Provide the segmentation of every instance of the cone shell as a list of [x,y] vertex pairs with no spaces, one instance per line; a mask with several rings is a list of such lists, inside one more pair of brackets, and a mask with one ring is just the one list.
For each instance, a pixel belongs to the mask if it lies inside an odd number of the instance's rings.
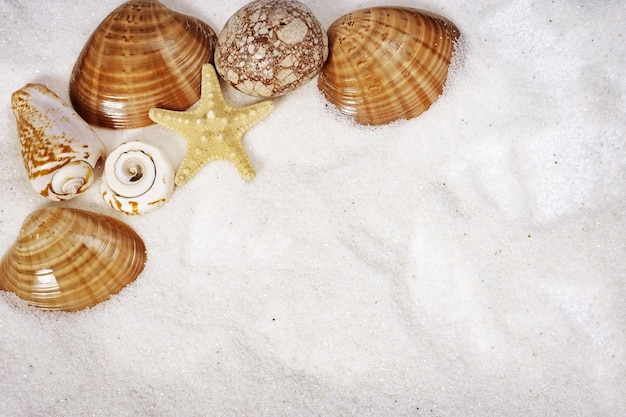
[[328,28],[329,46],[329,57],[318,79],[318,87],[325,97],[343,113],[353,117],[358,123],[370,125],[386,124],[399,119],[410,119],[418,116],[429,108],[442,92],[454,48],[454,42],[460,34],[454,24],[444,17],[420,10],[402,7],[378,7],[359,10],[340,17]]
[[68,200],[86,191],[94,181],[94,168],[98,161],[105,156],[105,148],[102,141],[91,127],[67,104],[59,96],[42,84],[28,84],[12,94],[12,109],[16,119],[18,136],[20,140],[24,164],[32,187],[40,194],[54,201]]
[[186,110],[200,98],[201,70],[204,63],[212,62],[217,36],[209,25],[199,19],[172,11],[157,1],[141,0],[124,3],[107,16],[90,37],[83,49],[74,67],[70,81],[70,97],[75,109],[88,123],[108,128],[132,128],[146,126],[152,123],[147,112],[154,107],[176,110]]
[[5,255],[0,264],[0,289],[14,292],[32,305],[45,309],[73,311],[92,306],[107,299],[135,279],[143,269],[146,261],[145,243],[129,226],[113,218],[82,210],[66,208],[52,207],[33,212],[24,222],[16,242]]

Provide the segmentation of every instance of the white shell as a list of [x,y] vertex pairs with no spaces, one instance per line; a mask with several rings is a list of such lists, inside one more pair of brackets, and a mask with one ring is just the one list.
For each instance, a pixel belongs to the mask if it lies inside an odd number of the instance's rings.
[[40,84],[28,84],[12,94],[12,108],[16,119],[18,134],[21,143],[23,160],[32,186],[38,193],[54,201],[58,201],[70,199],[87,190],[94,181],[94,168],[99,159],[105,157],[105,148],[102,141],[91,127],[66,103],[44,85]]
[[111,152],[106,161],[102,181],[101,192],[104,200],[113,208],[127,214],[144,214],[158,207],[168,200],[174,190],[174,169],[170,160],[155,146],[139,141],[132,141],[120,145]]

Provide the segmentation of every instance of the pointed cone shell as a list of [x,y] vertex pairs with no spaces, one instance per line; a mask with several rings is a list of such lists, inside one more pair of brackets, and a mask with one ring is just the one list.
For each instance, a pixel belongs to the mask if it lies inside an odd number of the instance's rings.
[[201,20],[172,11],[157,1],[140,0],[124,3],[105,18],[86,43],[74,67],[70,81],[70,97],[75,109],[88,123],[108,128],[132,128],[146,126],[152,123],[148,116],[148,110],[156,107],[174,110],[186,110],[200,98],[201,71],[203,63],[212,62],[217,36],[211,27]]
[[38,193],[54,201],[68,200],[87,190],[94,181],[94,169],[97,161],[105,156],[105,148],[102,141],[91,127],[67,104],[43,84],[28,84],[12,94],[12,109],[16,119],[18,135],[20,140],[24,164],[32,186]]
[[386,124],[396,120],[416,117],[429,108],[442,92],[454,48],[454,42],[460,33],[453,23],[443,17],[416,9],[400,7],[378,7],[359,10],[345,15],[334,22],[328,29],[329,45],[329,57],[318,79],[318,87],[325,97],[343,113],[353,117],[358,123],[372,125]]
[[107,299],[135,279],[144,267],[146,259],[145,245],[140,237],[127,225],[113,218],[82,210],[54,207],[36,211],[26,218],[16,241],[5,255],[0,264],[0,289],[14,292],[21,298],[33,305],[44,309],[73,311],[92,306]]

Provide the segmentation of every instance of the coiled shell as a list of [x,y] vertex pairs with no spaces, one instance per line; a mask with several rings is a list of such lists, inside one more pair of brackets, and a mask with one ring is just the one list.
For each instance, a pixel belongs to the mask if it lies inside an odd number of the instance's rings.
[[152,123],[147,112],[154,107],[176,110],[186,110],[200,98],[201,70],[204,63],[211,62],[217,37],[212,28],[201,20],[172,11],[155,0],[140,0],[124,3],[107,16],[90,37],[83,49],[74,67],[70,81],[70,98],[77,112],[90,124],[113,128],[130,128],[146,126]]
[[257,0],[246,5],[236,12],[226,23],[219,36],[215,54],[215,67],[220,76],[231,85],[246,94],[259,97],[276,97],[292,91],[306,83],[319,73],[328,55],[328,39],[323,27],[310,9],[301,2],[293,0]]
[[454,42],[460,34],[455,25],[446,18],[425,11],[403,7],[378,7],[359,10],[340,17],[328,28],[329,44],[329,57],[318,79],[318,87],[325,97],[343,113],[353,117],[358,123],[370,125],[384,124],[400,119],[410,119],[418,116],[429,108],[442,92],[454,48]]
[[42,84],[28,84],[12,94],[12,109],[16,119],[24,164],[31,184],[36,192],[54,201],[70,199],[87,190],[94,181],[94,168],[99,159],[105,157],[105,148],[103,142],[86,122],[52,91]]
[[168,200],[174,189],[174,169],[170,161],[158,147],[139,141],[132,141],[119,146],[112,151],[106,160],[101,189],[103,199],[113,208],[127,214],[143,214],[155,209]]
[[107,299],[135,279],[143,269],[146,261],[145,243],[129,226],[113,218],[87,211],[67,208],[52,207],[36,211],[26,218],[16,241],[0,262],[0,289],[14,292],[32,305],[45,309],[73,311],[92,306]]

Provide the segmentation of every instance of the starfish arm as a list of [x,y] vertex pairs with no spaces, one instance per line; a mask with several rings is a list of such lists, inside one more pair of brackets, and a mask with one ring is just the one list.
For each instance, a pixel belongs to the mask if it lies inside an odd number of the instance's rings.
[[223,157],[233,163],[242,177],[247,181],[251,181],[256,175],[243,146],[243,137],[246,131],[230,125],[223,136],[219,137],[220,143],[220,150]]
[[245,131],[246,131],[266,117],[272,110],[274,106],[273,102],[269,101],[263,101],[238,110],[232,119],[233,119],[233,123],[238,125]]
[[203,101],[209,102],[216,108],[224,108],[228,109],[230,108],[227,104],[222,94],[220,83],[215,68],[210,64],[204,64],[202,71],[202,92],[201,103]]
[[241,176],[248,181],[252,180],[255,176],[255,172],[243,148],[242,138],[234,133],[228,131],[209,136],[202,136],[202,144],[197,144],[187,151],[183,160],[176,173],[175,181],[176,185],[181,186],[185,184],[205,166],[210,162],[216,160],[227,160],[234,164]]
[[163,109],[154,108],[149,111],[148,115],[151,120],[156,123],[164,126],[172,130],[180,132],[181,118],[181,112]]
[[206,165],[210,162],[215,159],[203,158],[205,159],[194,158],[192,153],[186,153],[184,158],[181,164],[176,172],[175,179],[175,183],[178,187],[184,185],[202,169]]

